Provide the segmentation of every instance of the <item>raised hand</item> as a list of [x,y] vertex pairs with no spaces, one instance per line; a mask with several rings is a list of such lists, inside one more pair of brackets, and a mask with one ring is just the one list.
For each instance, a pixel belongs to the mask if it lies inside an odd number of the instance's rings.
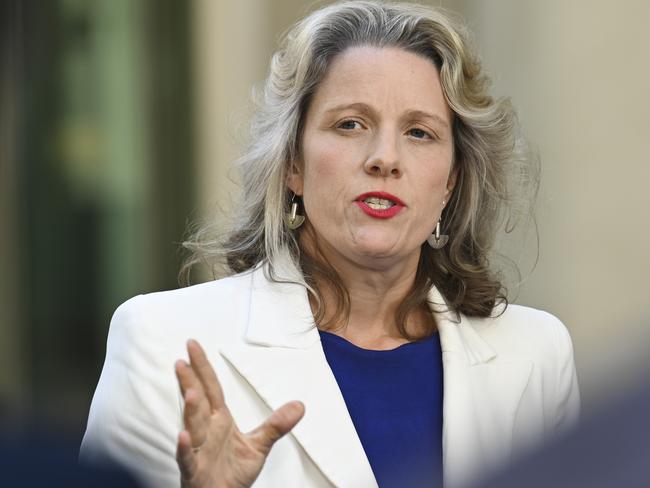
[[175,363],[176,374],[184,397],[184,430],[179,433],[177,447],[177,460],[181,473],[182,488],[225,487],[250,487],[259,474],[267,456],[275,442],[291,430],[304,414],[304,405],[298,401],[289,402],[273,412],[260,426],[247,434],[239,431],[225,402],[223,392],[216,375],[199,343],[191,339],[187,344],[190,363],[180,360]]

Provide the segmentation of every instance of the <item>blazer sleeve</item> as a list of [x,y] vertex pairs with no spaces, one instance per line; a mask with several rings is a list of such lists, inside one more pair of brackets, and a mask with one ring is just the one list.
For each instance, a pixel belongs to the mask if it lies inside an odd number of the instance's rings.
[[567,329],[562,322],[556,319],[554,335],[558,357],[557,368],[557,375],[556,398],[554,432],[560,432],[571,429],[577,425],[580,413],[580,394],[577,379],[572,342],[571,338]]
[[165,345],[154,324],[147,323],[142,308],[143,296],[126,301],[114,313],[109,330],[105,363],[91,404],[87,426],[80,450],[80,461],[94,463],[106,460],[119,463],[131,471],[146,485],[161,487],[176,487],[180,485],[180,474],[175,460],[176,438],[182,427],[182,400],[175,378],[173,365],[174,361],[173,355]]

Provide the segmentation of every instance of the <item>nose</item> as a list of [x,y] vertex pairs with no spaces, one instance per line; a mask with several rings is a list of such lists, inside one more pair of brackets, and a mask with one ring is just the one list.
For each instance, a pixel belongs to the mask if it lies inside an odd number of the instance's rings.
[[378,135],[375,139],[371,153],[364,165],[366,173],[374,176],[387,177],[401,177],[402,171],[400,160],[398,142],[397,137],[384,133]]

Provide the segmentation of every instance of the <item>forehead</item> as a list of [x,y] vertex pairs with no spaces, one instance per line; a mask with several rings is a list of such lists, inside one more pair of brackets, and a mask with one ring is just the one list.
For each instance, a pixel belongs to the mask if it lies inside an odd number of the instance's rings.
[[315,93],[312,101],[315,110],[326,110],[332,106],[348,103],[365,103],[372,106],[377,105],[387,109],[396,110],[401,108],[435,113],[449,121],[450,113],[440,81],[438,69],[430,59],[400,48],[361,46],[350,48],[335,56]]

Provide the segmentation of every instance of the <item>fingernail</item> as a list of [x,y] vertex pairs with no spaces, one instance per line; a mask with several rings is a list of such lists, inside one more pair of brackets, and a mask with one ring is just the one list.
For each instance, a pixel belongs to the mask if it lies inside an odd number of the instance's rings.
[[294,410],[297,412],[301,410],[305,411],[305,406],[303,402],[299,401],[295,401],[294,406]]

